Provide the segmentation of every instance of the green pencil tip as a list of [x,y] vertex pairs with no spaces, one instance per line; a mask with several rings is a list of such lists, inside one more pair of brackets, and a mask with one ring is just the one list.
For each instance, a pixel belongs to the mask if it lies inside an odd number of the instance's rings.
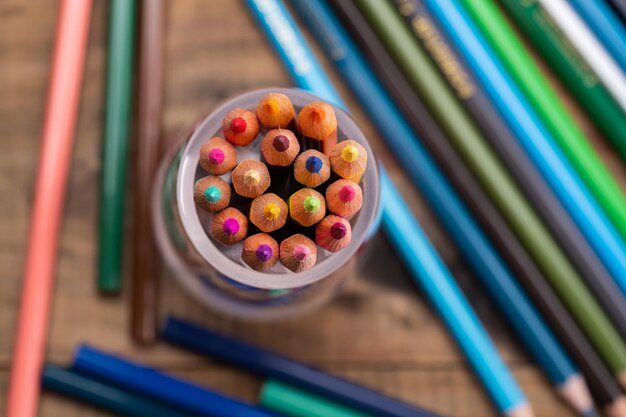
[[317,211],[319,209],[320,205],[320,200],[313,196],[309,196],[304,199],[303,203],[303,207],[305,211],[309,213],[313,213]]

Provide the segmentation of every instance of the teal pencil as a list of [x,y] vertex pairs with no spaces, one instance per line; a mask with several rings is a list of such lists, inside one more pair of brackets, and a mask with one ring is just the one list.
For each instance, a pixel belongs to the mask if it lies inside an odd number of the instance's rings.
[[109,41],[103,145],[101,201],[100,209],[98,287],[101,292],[113,294],[120,292],[122,285],[122,266],[125,193],[128,147],[131,113],[132,82],[136,3],[135,0],[112,0],[110,4],[109,29]]

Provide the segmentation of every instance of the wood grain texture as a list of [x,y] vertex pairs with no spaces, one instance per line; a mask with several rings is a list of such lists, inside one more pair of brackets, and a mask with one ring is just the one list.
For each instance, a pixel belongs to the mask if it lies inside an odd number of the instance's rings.
[[[466,417],[496,415],[448,333],[411,281],[383,237],[378,237],[373,244],[378,256],[370,258],[339,297],[328,306],[308,316],[271,325],[248,324],[215,315],[194,302],[168,278],[163,278],[162,309],[215,327],[296,358],[310,362],[364,384],[451,416]],[[67,363],[77,343],[86,342],[163,368],[229,394],[249,400],[254,399],[261,382],[255,377],[163,345],[147,348],[134,347],[128,335],[128,297],[104,298],[97,295],[95,284],[95,261],[103,88],[106,45],[106,0],[95,1],[79,123],[59,256],[58,276],[47,359],[60,364]],[[0,283],[0,406],[3,410],[30,209],[57,7],[56,1],[3,0],[0,4],[0,120],[2,135],[0,142]],[[164,126],[169,132],[187,125],[226,98],[254,88],[291,85],[289,79],[242,2],[227,0],[171,0],[167,15],[165,109]],[[424,203],[401,172],[354,101],[341,89],[379,158],[384,161],[443,258],[456,277],[535,407],[538,416],[572,415],[557,399],[544,379],[523,351],[475,281],[459,254]],[[40,412],[41,417],[93,417],[107,414],[46,393]],[[578,108],[572,104],[572,108],[624,185],[625,171],[616,156],[609,150]]]

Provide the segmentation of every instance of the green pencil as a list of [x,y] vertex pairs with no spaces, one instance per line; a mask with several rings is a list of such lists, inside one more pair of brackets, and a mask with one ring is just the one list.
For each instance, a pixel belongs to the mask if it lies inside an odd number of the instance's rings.
[[102,180],[100,211],[98,287],[102,293],[118,293],[122,288],[122,269],[124,210],[129,131],[131,114],[132,80],[136,1],[132,0],[112,0],[110,4],[109,27],[109,40],[103,145]]
[[283,415],[293,417],[372,417],[371,415],[350,408],[314,394],[290,386],[274,380],[268,380],[263,385],[259,398],[259,404],[266,408],[277,412]]
[[575,168],[624,238],[626,238],[626,198],[621,189],[600,159],[561,101],[505,18],[493,1],[481,1],[461,0],[464,6],[472,16],[500,57],[509,71],[540,116]]
[[446,132],[450,141],[468,165],[521,241],[543,272],[572,315],[583,329],[609,367],[616,372],[626,371],[626,346],[597,303],[590,294],[579,276],[546,229],[504,167],[489,147],[477,128],[467,115],[442,76],[413,36],[401,17],[388,2],[376,0],[356,0],[357,4],[401,68],[408,80],[429,106],[435,117]]
[[626,116],[620,107],[598,79],[596,75],[576,49],[562,32],[550,16],[536,0],[503,0],[501,3],[544,58],[558,74],[594,122],[598,128],[620,154],[623,160],[626,161]]

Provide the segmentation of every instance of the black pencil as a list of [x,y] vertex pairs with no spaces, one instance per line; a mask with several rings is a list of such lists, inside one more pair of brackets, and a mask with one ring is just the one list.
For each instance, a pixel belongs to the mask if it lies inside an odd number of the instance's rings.
[[328,0],[332,5],[367,57],[373,69],[394,99],[413,128],[418,131],[432,154],[447,172],[450,179],[483,227],[529,293],[568,351],[579,365],[587,381],[598,404],[604,407],[611,407],[623,401],[623,397],[617,384],[597,354],[582,333],[524,248],[453,149],[448,143],[444,134],[432,117],[423,103],[408,84],[386,50],[361,14],[358,8],[350,0]]
[[420,0],[393,0],[422,46],[455,92],[457,97],[482,131],[484,135],[542,218],[544,222],[608,315],[622,336],[626,338],[626,299],[622,294],[620,289],[579,229],[542,177],[512,132],[502,118],[462,59],[437,25],[436,21]]
[[610,5],[611,5],[624,24],[626,25],[626,1],[622,0],[609,0]]

